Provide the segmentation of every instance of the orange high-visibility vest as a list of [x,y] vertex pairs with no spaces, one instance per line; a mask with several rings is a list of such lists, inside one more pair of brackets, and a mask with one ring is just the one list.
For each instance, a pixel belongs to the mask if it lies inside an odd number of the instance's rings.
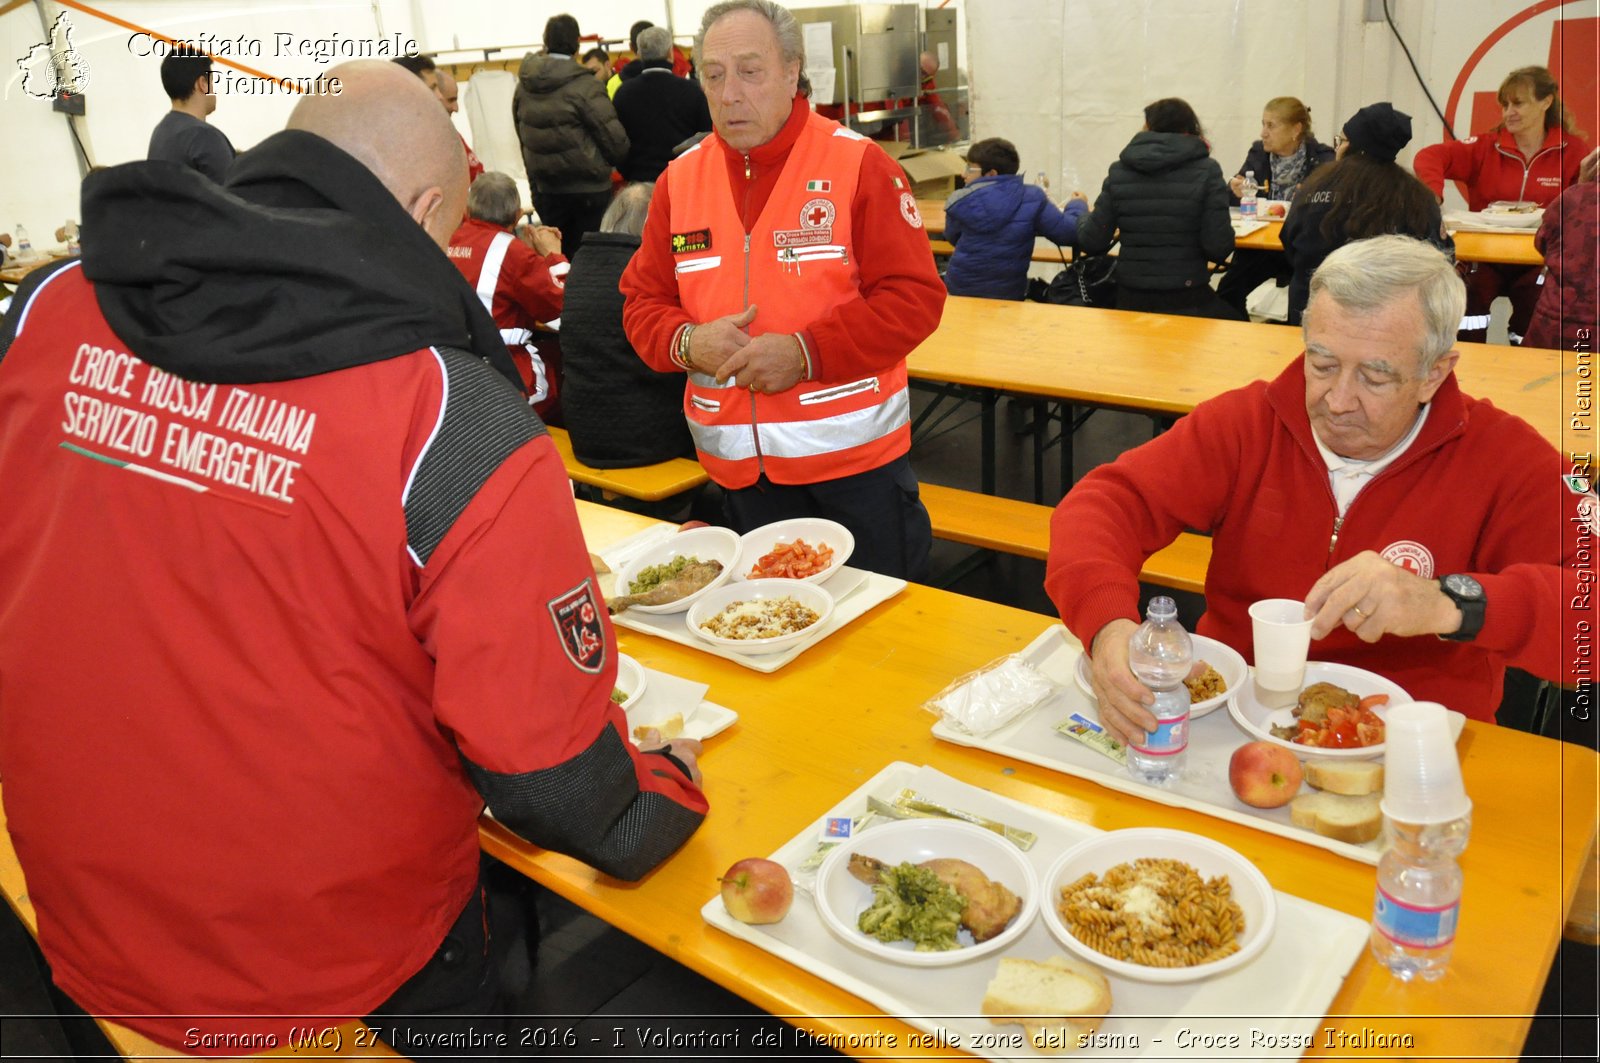
[[[868,141],[832,121],[811,114],[787,158],[769,199],[748,235],[737,210],[720,143],[713,135],[671,164],[671,236],[681,303],[696,322],[707,322],[757,304],[758,313],[748,330],[751,336],[802,331],[829,310],[858,294],[859,276],[852,240],[850,211]],[[906,363],[903,358],[887,372],[852,380],[803,381],[781,394],[748,393],[734,379],[720,386],[712,376],[691,372],[686,388],[685,412],[703,467],[720,486],[749,487],[763,472],[775,483],[814,483],[874,469],[909,451],[910,437]]]

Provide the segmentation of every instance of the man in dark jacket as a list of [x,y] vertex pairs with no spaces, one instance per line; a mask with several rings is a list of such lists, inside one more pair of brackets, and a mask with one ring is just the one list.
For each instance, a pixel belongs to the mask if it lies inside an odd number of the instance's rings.
[[944,279],[951,294],[1015,300],[1026,297],[1027,275],[1037,234],[1062,246],[1075,243],[1078,221],[1087,211],[1087,200],[1078,192],[1066,202],[1064,211],[1051,203],[1045,189],[1024,183],[1018,172],[1020,160],[1014,144],[1001,138],[990,138],[974,144],[967,154],[967,186],[951,195],[946,204],[946,238],[956,246]]
[[624,179],[631,182],[653,182],[671,160],[674,147],[698,133],[713,129],[708,105],[699,83],[673,75],[671,32],[665,28],[653,25],[639,33],[640,74],[620,85],[612,102],[630,143],[629,156],[619,167]]
[[1117,308],[1198,316],[1238,317],[1219,301],[1209,285],[1208,261],[1221,262],[1233,251],[1234,239],[1228,208],[1228,189],[1218,165],[1211,157],[1194,110],[1182,99],[1168,98],[1145,107],[1146,124],[1111,167],[1093,211],[1079,225],[1079,247],[1090,252],[1107,252],[1120,233],[1121,246],[1117,269]]
[[579,27],[574,17],[564,14],[551,17],[544,30],[545,55],[527,55],[522,62],[513,101],[513,113],[536,209],[542,223],[562,230],[562,252],[569,260],[575,255],[583,233],[597,229],[611,195],[611,170],[626,158],[631,147],[603,85],[574,58],[579,48]]

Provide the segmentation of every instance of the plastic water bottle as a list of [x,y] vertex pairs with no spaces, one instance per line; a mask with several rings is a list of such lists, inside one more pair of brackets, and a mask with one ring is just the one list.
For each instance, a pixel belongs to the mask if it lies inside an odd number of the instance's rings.
[[1036,173],[1035,183],[1048,193],[1050,186],[1049,180],[1045,171],[1041,170]]
[[1390,844],[1379,863],[1370,946],[1375,958],[1402,982],[1419,976],[1425,981],[1437,980],[1445,973],[1453,945],[1464,878],[1456,859],[1466,847],[1470,830],[1470,815],[1455,820],[1427,825],[1406,824],[1385,818]]
[[1155,785],[1163,785],[1181,772],[1187,747],[1191,699],[1185,683],[1193,660],[1192,640],[1177,620],[1177,611],[1173,598],[1162,596],[1151,599],[1144,622],[1133,635],[1129,644],[1129,666],[1135,677],[1155,694],[1155,701],[1151,709],[1158,722],[1157,730],[1146,734],[1142,743],[1127,747],[1127,767],[1132,778]]
[[1251,220],[1255,219],[1257,215],[1258,195],[1259,187],[1254,177],[1253,171],[1245,171],[1240,198],[1240,218]]
[[15,257],[19,260],[31,259],[35,255],[27,229],[19,222],[15,228],[14,234],[15,250]]

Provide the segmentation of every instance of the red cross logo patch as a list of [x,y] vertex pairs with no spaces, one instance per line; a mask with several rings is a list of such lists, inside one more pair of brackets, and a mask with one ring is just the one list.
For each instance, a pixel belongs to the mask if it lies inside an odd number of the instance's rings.
[[563,648],[570,660],[582,671],[596,675],[602,670],[605,654],[605,636],[592,578],[587,578],[575,588],[549,601],[547,606]]
[[814,229],[830,227],[835,217],[835,207],[828,199],[816,198],[808,201],[802,208],[800,214],[800,226],[805,229]]
[[1430,551],[1422,544],[1413,540],[1402,540],[1390,544],[1379,553],[1384,559],[1425,579],[1432,579],[1434,575],[1434,558]]

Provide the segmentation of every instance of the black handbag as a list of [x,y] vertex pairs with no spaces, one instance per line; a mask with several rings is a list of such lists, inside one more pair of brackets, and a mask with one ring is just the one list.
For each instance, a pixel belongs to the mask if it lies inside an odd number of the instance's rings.
[[1058,304],[1111,308],[1115,306],[1116,283],[1115,274],[1117,259],[1108,253],[1091,254],[1075,249],[1073,260],[1069,264],[1062,254],[1064,268],[1048,283],[1036,279],[1031,281],[1028,297],[1036,301]]

